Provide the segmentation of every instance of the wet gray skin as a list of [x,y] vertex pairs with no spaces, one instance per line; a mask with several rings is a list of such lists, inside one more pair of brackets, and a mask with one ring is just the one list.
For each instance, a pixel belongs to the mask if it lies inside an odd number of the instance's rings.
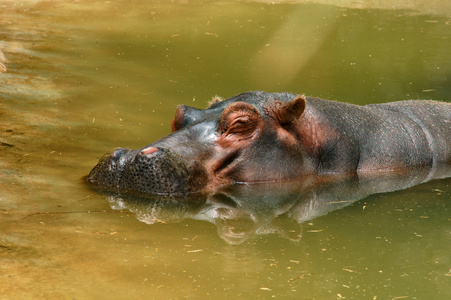
[[[223,101],[212,104],[209,108],[203,110],[181,105],[176,112],[182,115],[176,131],[171,134],[138,150],[131,150],[124,148],[118,148],[113,153],[104,155],[86,178],[86,180],[98,189],[120,193],[144,196],[157,195],[185,196],[189,194],[200,192],[207,183],[208,176],[202,162],[211,156],[214,150],[214,145],[218,138],[218,125],[222,111],[232,102],[240,101],[252,104],[260,110],[261,104],[276,96],[279,101],[285,102],[293,99],[297,95],[288,93],[271,94],[262,92],[255,92],[251,93],[244,93]],[[145,153],[150,147],[153,153]],[[226,160],[225,164],[231,162]]]

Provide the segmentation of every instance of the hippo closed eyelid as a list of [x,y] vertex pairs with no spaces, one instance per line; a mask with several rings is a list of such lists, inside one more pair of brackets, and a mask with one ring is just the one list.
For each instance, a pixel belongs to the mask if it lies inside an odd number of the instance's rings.
[[257,110],[253,105],[243,102],[235,102],[226,107],[223,112],[220,121],[220,125],[219,129],[221,133],[232,133],[249,132],[254,131],[258,124],[258,120],[262,117]]

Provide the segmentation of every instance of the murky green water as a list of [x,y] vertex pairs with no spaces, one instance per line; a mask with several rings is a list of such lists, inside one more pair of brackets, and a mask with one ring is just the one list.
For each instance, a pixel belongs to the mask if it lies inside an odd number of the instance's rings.
[[[177,103],[203,107],[214,95],[229,97],[247,90],[287,91],[361,104],[403,99],[451,99],[451,5],[445,1],[423,1],[399,1],[339,1],[339,5],[295,3],[179,1],[0,1],[0,102],[0,294],[2,299],[92,299],[96,298],[161,299],[291,298],[302,299],[451,299],[451,183],[449,179],[437,180],[402,191],[378,194],[362,193],[362,200],[318,217],[303,215],[304,207],[292,203],[290,198],[269,212],[262,212],[245,201],[238,212],[221,202],[218,209],[203,205],[179,206],[177,210],[167,210],[103,196],[87,188],[81,180],[103,154],[117,147],[139,148],[167,134]],[[243,213],[237,224],[231,218],[213,219],[211,212]],[[348,197],[338,189],[337,203]],[[313,194],[336,195],[324,189]],[[360,193],[349,193],[349,198],[354,200]]]

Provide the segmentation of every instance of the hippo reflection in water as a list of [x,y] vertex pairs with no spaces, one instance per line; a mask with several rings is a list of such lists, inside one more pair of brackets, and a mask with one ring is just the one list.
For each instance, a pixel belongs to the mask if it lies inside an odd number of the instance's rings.
[[[139,220],[148,224],[163,223],[176,223],[187,219],[191,219],[210,222],[216,226],[218,234],[226,243],[235,245],[240,244],[257,235],[275,234],[292,241],[300,241],[303,233],[303,223],[345,207],[359,200],[364,199],[375,193],[385,193],[408,188],[432,179],[451,176],[451,168],[436,168],[432,174],[429,169],[418,169],[402,174],[397,173],[337,176],[326,176],[320,179],[316,176],[306,176],[302,181],[285,183],[269,183],[235,185],[223,188],[211,195],[197,195],[193,197],[187,197],[182,201],[172,199],[155,197],[151,202],[146,198],[112,195],[108,197],[112,208],[120,210],[126,209],[134,213]],[[418,187],[419,191],[431,193],[431,190],[443,190],[451,182],[447,179],[441,182],[437,181]]]
[[120,148],[102,158],[87,177],[87,181],[101,189],[118,193],[145,196],[158,195],[185,196],[193,194],[202,195],[211,195],[226,187],[242,184],[277,182],[281,183],[294,182],[301,184],[307,177],[328,178],[332,176],[346,175],[359,177],[384,173],[401,173],[416,169],[427,170],[433,178],[437,168],[449,165],[451,161],[451,103],[432,101],[405,101],[361,106],[286,93],[268,93],[257,91],[241,94],[222,101],[215,101],[206,109],[202,110],[182,105],[178,107],[173,121],[171,134],[138,150]]

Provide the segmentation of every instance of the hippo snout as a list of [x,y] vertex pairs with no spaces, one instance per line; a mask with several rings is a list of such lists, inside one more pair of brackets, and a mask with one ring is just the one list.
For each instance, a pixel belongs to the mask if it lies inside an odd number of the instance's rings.
[[195,192],[196,189],[190,179],[190,171],[185,160],[169,148],[149,147],[142,150],[131,150],[124,148],[118,148],[113,153],[103,156],[87,177],[87,181],[101,189],[121,193],[143,195],[155,194],[160,195],[183,195]]

